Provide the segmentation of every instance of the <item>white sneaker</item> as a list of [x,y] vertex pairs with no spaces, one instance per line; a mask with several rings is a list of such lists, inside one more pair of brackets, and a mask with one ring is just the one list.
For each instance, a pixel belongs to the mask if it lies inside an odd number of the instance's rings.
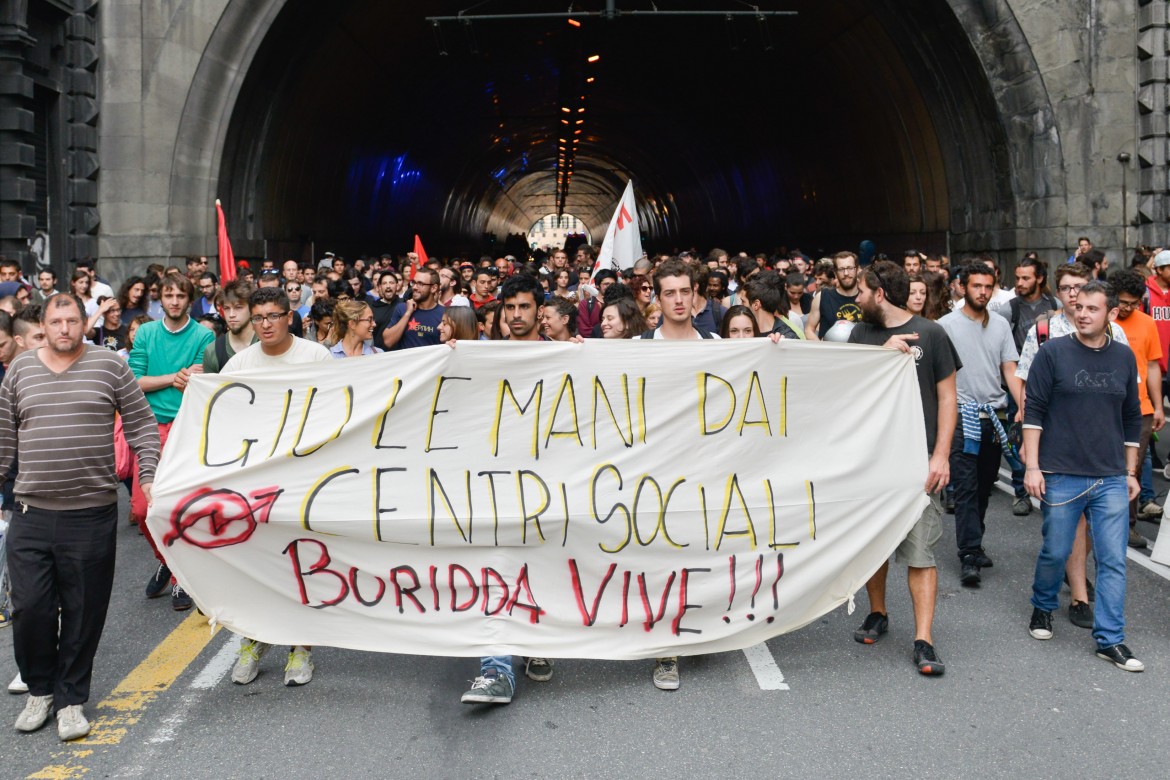
[[23,694],[28,693],[29,689],[27,684],[23,680],[21,674],[18,672],[14,679],[9,684],[7,689],[10,694]]
[[284,681],[286,686],[298,686],[308,684],[313,678],[314,666],[311,660],[311,651],[299,646],[291,651],[285,669]]
[[245,685],[255,680],[259,671],[259,661],[272,645],[245,638],[241,643],[238,659],[232,670],[232,680],[234,684]]
[[677,657],[663,657],[656,660],[652,675],[654,686],[661,690],[677,690],[680,686],[680,678]]
[[16,730],[23,732],[32,732],[41,728],[48,721],[52,707],[52,694],[43,696],[30,696],[24,709],[17,718],[15,725]]
[[68,705],[57,712],[58,733],[61,741],[69,741],[85,737],[90,731],[90,724],[84,715],[82,705]]

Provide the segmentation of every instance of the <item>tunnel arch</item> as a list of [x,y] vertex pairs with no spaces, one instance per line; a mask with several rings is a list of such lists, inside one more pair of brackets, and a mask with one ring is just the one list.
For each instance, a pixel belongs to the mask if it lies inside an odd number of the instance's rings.
[[[597,40],[603,64],[566,209],[586,221],[593,236],[601,234],[627,177],[638,187],[640,220],[652,246],[728,244],[756,250],[787,240],[807,246],[844,246],[863,237],[882,237],[891,248],[912,244],[932,249],[1009,248],[1041,209],[1060,209],[1064,166],[1052,111],[1025,37],[1006,4],[976,0],[829,0],[800,9],[800,17],[773,25],[774,51],[731,51],[683,23],[668,28],[676,56],[656,58],[643,46],[621,47],[647,31],[625,19]],[[450,13],[449,3],[386,4],[368,0],[340,0],[325,7],[305,0],[228,0],[198,69],[184,109],[172,178],[172,224],[214,195],[225,198],[233,238],[247,255],[263,252],[263,241],[355,252],[403,247],[412,232],[444,237],[441,252],[475,247],[486,233],[524,232],[552,198],[555,120],[565,46],[554,28],[497,33],[476,24],[481,55],[448,32],[447,57],[421,20],[426,13]]]

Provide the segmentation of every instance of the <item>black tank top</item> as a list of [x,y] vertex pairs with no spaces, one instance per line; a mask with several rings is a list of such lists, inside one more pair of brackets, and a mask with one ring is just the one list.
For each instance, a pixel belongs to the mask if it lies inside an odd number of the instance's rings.
[[862,318],[862,313],[856,302],[856,294],[852,296],[843,295],[833,288],[821,290],[820,297],[818,338],[823,339],[828,330],[839,320],[844,320],[850,322],[860,322]]

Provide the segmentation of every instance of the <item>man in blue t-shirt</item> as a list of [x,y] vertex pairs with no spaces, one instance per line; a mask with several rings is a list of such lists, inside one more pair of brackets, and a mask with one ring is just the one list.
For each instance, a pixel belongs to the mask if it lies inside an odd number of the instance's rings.
[[1025,488],[1043,503],[1043,544],[1035,568],[1029,634],[1040,641],[1052,638],[1052,618],[1079,519],[1083,513],[1089,519],[1096,569],[1096,602],[1093,631],[1098,655],[1126,671],[1141,672],[1145,667],[1126,646],[1124,613],[1129,503],[1141,490],[1136,475],[1142,419],[1136,362],[1131,348],[1111,338],[1108,327],[1118,308],[1117,294],[1098,281],[1085,283],[1073,305],[1076,330],[1067,337],[1049,340],[1041,346],[1029,371],[1024,420]]
[[388,349],[396,350],[440,344],[439,329],[445,310],[437,301],[439,290],[439,280],[437,272],[429,268],[417,269],[413,282],[411,298],[395,307],[388,325],[383,332],[383,339]]

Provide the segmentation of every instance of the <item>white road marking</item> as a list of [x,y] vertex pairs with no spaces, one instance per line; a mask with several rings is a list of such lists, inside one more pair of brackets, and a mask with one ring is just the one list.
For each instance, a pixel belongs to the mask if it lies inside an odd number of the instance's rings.
[[179,704],[173,711],[162,718],[159,726],[147,740],[148,744],[155,745],[167,743],[174,741],[188,714],[195,701],[201,694],[187,693],[182,696]]
[[1165,579],[1170,580],[1170,567],[1161,564],[1153,561],[1146,555],[1136,551],[1131,548],[1127,548],[1127,558]]
[[201,691],[210,690],[218,684],[232,667],[237,657],[241,639],[238,635],[232,635],[189,684],[191,691],[183,695],[174,710],[161,719],[160,724],[145,741],[149,745],[160,745],[174,741],[186,720],[190,710],[202,695]]
[[766,644],[762,643],[743,649],[744,654],[757,680],[761,690],[791,690]]
[[215,687],[235,663],[240,645],[241,637],[237,635],[232,635],[192,681],[189,687],[193,689],[207,690]]
[[[1127,547],[1127,558],[1166,580],[1170,580],[1170,567],[1155,562],[1147,555]],[[1000,473],[1001,479],[996,482],[995,486],[1007,494],[1014,496],[1014,491],[1010,483],[1010,470],[1001,468]],[[1040,510],[1039,500],[1030,497],[1034,509]]]

